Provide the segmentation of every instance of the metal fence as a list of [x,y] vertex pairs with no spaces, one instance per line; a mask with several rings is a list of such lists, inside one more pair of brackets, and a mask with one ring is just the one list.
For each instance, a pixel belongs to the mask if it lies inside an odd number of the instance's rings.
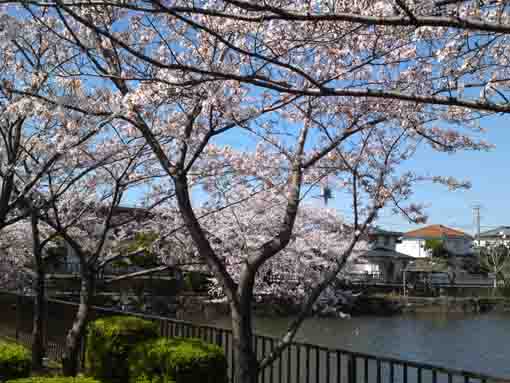
[[[494,377],[469,371],[457,370],[429,364],[354,352],[348,350],[327,348],[311,344],[295,342],[282,353],[281,357],[263,371],[259,377],[259,383],[482,383],[495,383],[510,382],[510,379]],[[132,315],[156,322],[161,336],[172,337],[198,338],[222,346],[228,361],[230,378],[233,383],[234,362],[233,339],[231,330],[212,326],[194,324],[169,318],[125,312],[99,307],[93,307],[90,316],[91,320],[101,317],[115,315]],[[2,312],[0,316],[0,335],[15,337],[22,343],[31,344],[31,315],[33,308],[33,301],[31,297],[1,292],[0,297],[0,305]],[[65,341],[65,333],[71,326],[77,304],[68,302],[50,299],[47,306],[48,324],[45,333],[48,357],[57,360],[62,358]],[[254,349],[259,360],[270,353],[277,346],[277,339],[257,334],[254,338]],[[82,348],[82,362],[85,348],[85,344]]]
[[[148,270],[144,267],[135,265],[123,265],[107,264],[98,275],[99,279],[109,276],[120,276],[136,272]],[[80,264],[76,262],[60,261],[56,263],[47,265],[47,274],[67,274],[70,276],[78,275],[80,272]],[[173,270],[163,270],[152,273],[149,275],[155,277],[158,276],[173,276]]]

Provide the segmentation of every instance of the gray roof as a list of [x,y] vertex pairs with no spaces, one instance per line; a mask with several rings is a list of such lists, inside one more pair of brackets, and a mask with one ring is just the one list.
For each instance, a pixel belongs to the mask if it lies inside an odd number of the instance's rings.
[[480,234],[480,238],[499,238],[503,235],[505,235],[510,238],[510,226],[501,226],[497,228],[487,231],[484,232]]
[[383,248],[377,248],[369,250],[367,252],[360,256],[367,259],[380,258],[406,259],[414,259],[414,258],[406,254],[401,253],[396,251]]
[[402,232],[392,231],[385,230],[378,227],[375,227],[368,230],[368,235],[375,236],[386,236],[397,237],[401,237],[403,233]]

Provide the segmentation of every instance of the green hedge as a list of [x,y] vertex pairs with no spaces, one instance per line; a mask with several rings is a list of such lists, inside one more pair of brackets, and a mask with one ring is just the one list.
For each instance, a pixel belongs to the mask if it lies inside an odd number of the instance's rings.
[[30,375],[31,365],[31,353],[24,347],[14,343],[6,343],[0,341],[0,382],[4,380],[27,377]]
[[166,376],[155,376],[152,378],[150,378],[146,376],[141,376],[136,379],[136,383],[176,383],[175,381],[170,378]]
[[227,383],[227,362],[221,348],[215,345],[209,344],[197,339],[172,338],[174,339],[160,338],[139,344],[131,353],[128,362],[129,367],[130,383],[167,383],[171,382],[182,383]]
[[32,377],[30,378],[26,378],[7,381],[6,383],[100,383],[99,381],[89,377]]
[[136,317],[124,316],[114,316],[112,317],[99,319],[89,324],[87,337],[86,368],[87,375],[98,379],[104,382],[116,382],[123,383],[127,382],[128,378],[129,369],[126,363],[130,351],[139,343],[158,336],[157,324]]

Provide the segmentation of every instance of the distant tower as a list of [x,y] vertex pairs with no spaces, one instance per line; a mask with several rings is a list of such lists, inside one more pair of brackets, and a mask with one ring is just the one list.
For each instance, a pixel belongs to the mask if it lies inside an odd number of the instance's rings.
[[473,206],[473,212],[475,225],[476,235],[476,240],[478,246],[480,243],[480,229],[481,217],[480,213],[481,209],[481,205],[479,204],[477,204]]

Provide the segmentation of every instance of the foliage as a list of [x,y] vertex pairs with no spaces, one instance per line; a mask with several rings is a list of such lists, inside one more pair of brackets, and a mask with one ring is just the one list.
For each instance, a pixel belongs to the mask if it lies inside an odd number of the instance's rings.
[[143,375],[138,378],[137,378],[135,382],[138,383],[175,383],[175,381],[168,377],[164,376],[155,376],[151,378],[145,375]]
[[431,251],[432,256],[435,257],[442,258],[447,257],[450,255],[448,250],[445,245],[443,240],[435,239],[429,239],[425,241],[424,249],[427,250]]
[[510,277],[510,249],[505,245],[501,243],[495,243],[495,244],[479,248],[479,257],[481,268],[489,271],[495,275],[497,280],[506,282]]
[[160,383],[174,381],[178,383],[227,383],[227,363],[222,350],[219,346],[209,344],[197,339],[168,338],[160,338],[156,340],[151,340],[138,345],[129,356],[130,383],[138,383],[143,382]]
[[[496,113],[510,114],[509,58],[510,11],[505,1],[455,1],[436,6],[432,1],[228,1],[202,1],[146,2],[134,8],[130,2],[97,2],[9,2],[0,17],[0,138],[0,174],[3,186],[0,201],[0,228],[20,202],[38,202],[51,211],[42,214],[56,232],[66,232],[83,264],[91,265],[81,276],[84,280],[107,259],[119,241],[101,207],[119,205],[129,185],[150,182],[150,192],[140,198],[150,206],[166,200],[149,231],[164,232],[173,251],[161,261],[174,265],[177,258],[200,256],[214,276],[215,290],[229,297],[237,331],[251,326],[251,301],[256,294],[289,295],[304,305],[303,316],[345,266],[381,209],[388,208],[416,222],[425,220],[423,205],[412,200],[414,184],[428,180],[454,189],[470,185],[447,175],[434,176],[406,164],[424,142],[432,151],[452,153],[464,150],[488,150],[492,146],[480,138],[480,119]],[[322,192],[326,204],[333,192],[345,196],[346,218],[316,206],[305,211],[306,199]],[[256,365],[249,330],[236,345],[249,365]],[[252,383],[256,377],[244,375],[239,380]],[[293,326],[286,339],[292,339],[298,326]],[[83,303],[91,293],[83,288]],[[116,240],[100,240],[112,234]],[[326,221],[315,218],[330,215]]]
[[475,251],[475,255],[464,260],[464,264],[463,266],[465,270],[471,274],[486,275],[491,271],[485,264],[481,262],[479,255]]
[[507,278],[503,283],[502,285],[498,286],[498,294],[501,296],[508,298],[510,298],[510,282]]
[[138,343],[158,336],[158,330],[156,324],[133,316],[115,316],[98,319],[89,324],[87,338],[86,370],[88,375],[99,379],[105,382],[117,382],[122,383],[127,381],[128,377],[128,368],[126,361],[129,353]]
[[[307,203],[301,206],[296,218],[292,239],[285,249],[281,250],[277,256],[267,261],[260,269],[254,285],[254,293],[260,297],[265,296],[292,302],[297,307],[310,290],[324,275],[325,271],[335,266],[338,258],[347,250],[354,235],[352,228],[334,208],[319,208]],[[247,200],[216,212],[211,208],[197,209],[199,214],[208,217],[201,220],[202,227],[208,232],[215,233],[209,237],[216,253],[226,260],[225,266],[235,283],[239,282],[244,266],[244,260],[268,241],[277,230],[280,222],[285,213],[287,198],[276,191],[261,192],[248,199],[249,191],[243,187],[232,187],[226,198]],[[189,259],[198,263],[201,260],[193,250],[193,243],[190,236],[183,232],[178,237],[180,245],[171,249],[175,252],[182,253],[188,252],[194,254]],[[225,290],[214,274],[209,285],[209,293],[216,298],[225,298]],[[358,240],[349,255],[351,260],[347,263],[348,268],[360,254],[368,248],[365,240]],[[166,237],[183,223],[176,218],[174,223],[161,226],[161,236]],[[185,280],[187,287],[196,282],[189,279],[201,275],[211,274],[209,270],[201,268],[194,273],[187,273]],[[337,289],[328,289],[322,297],[330,302]],[[160,253],[168,252],[161,248]],[[272,206],[269,210],[264,206]]]
[[207,291],[208,286],[209,282],[208,276],[201,272],[197,271],[191,271],[187,273],[184,278],[186,288],[192,291],[196,292]]
[[102,383],[94,378],[87,377],[83,377],[79,376],[77,377],[35,377],[12,380],[7,381],[6,383]]
[[0,381],[8,379],[13,379],[27,377],[29,376],[31,368],[31,353],[24,347],[17,344],[0,341]]
[[119,251],[129,254],[127,257],[113,263],[115,266],[123,266],[134,265],[142,267],[153,267],[158,265],[158,256],[152,251],[153,245],[159,236],[156,232],[145,232],[141,231],[136,233],[132,239],[128,240],[126,244],[119,246]]

